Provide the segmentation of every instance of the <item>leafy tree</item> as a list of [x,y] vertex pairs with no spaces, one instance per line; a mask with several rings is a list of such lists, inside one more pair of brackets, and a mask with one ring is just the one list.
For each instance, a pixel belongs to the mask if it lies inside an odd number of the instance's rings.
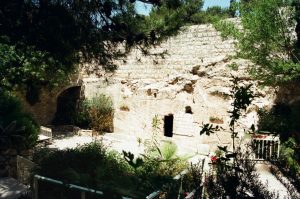
[[[255,64],[250,66],[250,71],[253,76],[267,84],[279,84],[288,81],[298,79],[299,77],[300,64],[299,59],[299,35],[300,7],[298,1],[290,2],[292,1],[270,0],[261,1],[259,0],[252,0],[250,1],[243,1],[240,3],[239,10],[241,17],[242,30],[237,27],[233,24],[229,22],[220,22],[220,28],[224,30],[225,35],[233,36],[237,41],[236,45],[238,49],[237,56],[243,58],[251,60]],[[293,33],[295,25],[296,20],[296,28],[297,38]]]
[[223,8],[219,6],[211,6],[213,7],[208,7],[206,10],[202,10],[192,15],[189,23],[192,24],[199,24],[210,23],[214,23],[220,21],[221,19],[225,19],[231,17],[228,8]]
[[[73,71],[79,63],[93,60],[108,70],[112,70],[116,67],[111,60],[124,56],[133,46],[139,45],[146,54],[148,47],[156,44],[164,38],[176,33],[179,28],[189,19],[191,15],[201,9],[201,0],[142,0],[142,2],[153,4],[153,9],[149,16],[144,16],[137,14],[134,5],[135,0],[94,0],[88,1],[66,0],[2,0],[0,6],[0,87],[9,90],[18,89],[27,91],[27,96],[38,95],[37,91],[44,86],[51,88],[62,81],[66,81],[66,77]],[[120,44],[125,44],[125,52],[119,49]],[[32,103],[37,102],[33,98]]]
[[231,17],[235,17],[236,13],[236,0],[230,0],[229,12],[231,16]]

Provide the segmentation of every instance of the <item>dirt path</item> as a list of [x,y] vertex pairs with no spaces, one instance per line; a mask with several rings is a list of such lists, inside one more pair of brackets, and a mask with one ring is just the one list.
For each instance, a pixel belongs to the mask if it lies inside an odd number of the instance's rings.
[[279,194],[279,198],[282,199],[292,199],[289,195],[289,193],[285,186],[270,172],[270,165],[261,163],[263,164],[257,164],[256,166],[257,172],[259,175],[260,180],[265,184],[267,184],[269,191],[274,191]]
[[16,180],[12,178],[7,177],[5,178],[0,178],[0,198],[3,199],[14,199],[21,195],[23,193],[27,191],[28,187],[20,183]]

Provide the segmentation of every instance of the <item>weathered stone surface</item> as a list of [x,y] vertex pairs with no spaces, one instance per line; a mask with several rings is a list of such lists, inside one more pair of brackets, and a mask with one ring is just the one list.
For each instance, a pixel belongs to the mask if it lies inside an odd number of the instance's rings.
[[[255,99],[254,104],[258,108],[269,106],[274,102],[274,90],[267,88],[261,89],[257,87],[257,82],[252,80],[246,70],[249,61],[231,58],[235,53],[234,40],[223,40],[220,35],[212,25],[197,25],[184,28],[180,34],[167,40],[156,48],[150,49],[150,53],[155,54],[167,51],[164,60],[158,56],[145,56],[137,49],[133,50],[128,56],[125,61],[116,59],[115,63],[120,67],[113,73],[107,73],[103,71],[101,66],[97,66],[93,63],[83,65],[80,72],[80,83],[83,95],[88,98],[101,94],[111,95],[115,109],[114,128],[116,132],[133,135],[143,136],[152,132],[151,120],[157,114],[163,123],[164,116],[170,114],[178,114],[185,111],[185,107],[190,106],[193,113],[193,124],[198,127],[194,129],[194,136],[190,139],[197,139],[213,147],[224,144],[230,144],[230,134],[222,132],[210,137],[198,136],[201,124],[209,122],[209,118],[216,115],[223,119],[223,128],[228,130],[229,114],[231,100],[230,93],[232,76],[240,77],[242,84],[254,84],[253,90],[259,97]],[[56,108],[56,99],[59,93],[49,95],[44,94],[41,103],[29,109],[42,118],[40,123],[52,121]],[[247,126],[252,122],[257,123],[256,108],[248,112],[243,121],[243,126]],[[233,63],[238,64],[238,70],[234,70],[229,67]],[[130,111],[120,111],[121,106],[130,107]],[[160,131],[162,136],[164,130],[162,124]],[[175,120],[174,126],[179,125]],[[186,125],[187,121],[179,128]],[[180,136],[173,139],[181,139]]]

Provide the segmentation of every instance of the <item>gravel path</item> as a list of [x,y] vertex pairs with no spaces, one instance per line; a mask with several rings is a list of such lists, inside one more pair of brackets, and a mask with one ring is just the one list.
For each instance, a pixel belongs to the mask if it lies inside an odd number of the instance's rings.
[[68,137],[61,139],[54,139],[51,145],[47,146],[50,148],[56,148],[61,150],[69,148],[75,148],[75,147],[83,145],[89,143],[90,143],[97,139],[89,136],[71,136],[73,137]]
[[[125,151],[129,151],[134,154],[139,154],[143,153],[145,148],[144,145],[145,140],[151,138],[143,138],[139,144],[138,142],[138,138],[135,136],[122,133],[107,133],[106,135],[94,137],[83,135],[80,136],[78,135],[67,137],[60,139],[53,139],[53,143],[47,147],[52,148],[56,148],[62,150],[62,149],[73,148],[92,142],[96,140],[102,140],[104,144],[110,148],[119,152]],[[208,146],[204,144],[200,144],[197,142],[192,142],[189,140],[185,140],[183,136],[179,141],[175,139],[173,140],[167,138],[163,141],[173,141],[177,146],[177,151],[178,155],[184,156],[185,155],[189,155],[193,156],[197,154],[208,155],[209,151]]]

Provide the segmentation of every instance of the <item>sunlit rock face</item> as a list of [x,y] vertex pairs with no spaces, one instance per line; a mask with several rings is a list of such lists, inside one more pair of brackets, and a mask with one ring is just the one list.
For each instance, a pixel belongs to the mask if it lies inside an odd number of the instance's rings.
[[[116,63],[119,67],[115,72],[110,74],[101,72],[96,65],[86,65],[82,73],[82,77],[85,97],[91,97],[103,92],[112,97],[116,111],[114,123],[115,131],[142,137],[148,135],[153,131],[151,121],[156,114],[161,119],[160,136],[164,138],[164,130],[165,116],[173,114],[173,137],[168,139],[185,141],[188,146],[191,142],[207,144],[213,148],[219,145],[226,144],[230,145],[231,141],[228,131],[229,116],[228,112],[231,108],[232,99],[230,95],[231,87],[231,80],[233,76],[241,78],[241,84],[253,84],[253,90],[258,96],[249,108],[239,124],[240,131],[257,123],[258,118],[256,113],[259,108],[266,108],[273,104],[274,90],[270,88],[264,88],[258,87],[256,82],[252,80],[247,72],[249,61],[232,58],[235,53],[234,40],[222,40],[220,33],[216,31],[212,25],[197,25],[184,28],[177,36],[170,38],[157,47],[150,50],[151,55],[145,56],[137,49],[133,51],[123,60],[117,60]],[[211,122],[221,125],[225,130],[209,137],[199,135],[201,124]],[[186,107],[190,107],[190,113],[186,113]],[[238,68],[230,67],[234,62]],[[121,110],[125,105],[129,110]],[[86,71],[93,71],[88,76]],[[163,52],[163,57],[159,56]]]
[[[164,139],[170,139],[176,142],[180,140],[185,144],[181,147],[197,146],[193,144],[208,144],[212,149],[217,146],[232,143],[228,132],[229,115],[232,99],[230,95],[232,76],[239,77],[242,84],[253,84],[253,90],[258,96],[246,112],[245,117],[241,118],[240,131],[258,122],[256,111],[260,108],[265,108],[272,105],[274,98],[274,90],[270,88],[264,88],[258,87],[256,82],[251,79],[246,70],[249,60],[234,59],[235,49],[233,40],[223,40],[220,35],[212,25],[197,25],[184,28],[177,36],[172,37],[150,50],[150,55],[145,56],[139,49],[133,50],[125,59],[115,61],[119,68],[111,74],[102,70],[100,66],[90,63],[81,66],[80,71],[74,86],[80,86],[82,97],[90,98],[102,93],[110,96],[113,100],[115,109],[114,126],[114,132],[133,135],[137,137],[147,137],[153,132],[152,120],[156,114],[160,120],[159,136]],[[40,119],[40,123],[49,123],[53,119],[56,108],[55,100],[62,91],[59,91],[48,99],[46,95],[42,98],[43,108],[48,116]],[[199,135],[201,124],[210,122],[222,126],[225,130],[211,136]],[[172,137],[165,137],[165,119],[166,115],[173,115],[172,126]],[[38,115],[39,109],[30,108],[32,112]],[[47,109],[47,100],[52,102]]]

